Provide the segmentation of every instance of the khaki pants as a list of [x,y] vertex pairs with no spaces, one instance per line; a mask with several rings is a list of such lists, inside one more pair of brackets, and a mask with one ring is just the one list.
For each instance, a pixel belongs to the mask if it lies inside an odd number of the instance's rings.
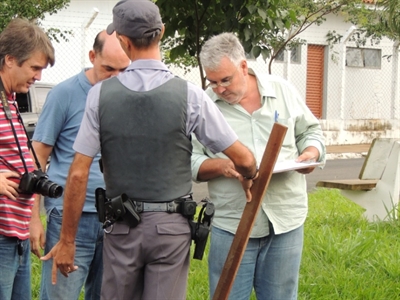
[[101,299],[110,300],[141,299],[145,300],[164,299],[186,299],[186,292],[189,263],[190,245],[191,241],[190,228],[187,219],[178,213],[154,212],[141,213],[142,221],[136,228],[130,228],[126,225],[121,223],[115,223],[111,232],[104,235],[103,263],[104,268],[101,295]]

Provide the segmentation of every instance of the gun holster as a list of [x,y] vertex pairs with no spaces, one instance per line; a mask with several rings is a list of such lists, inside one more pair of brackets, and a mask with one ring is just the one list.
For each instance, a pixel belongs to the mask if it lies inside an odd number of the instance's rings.
[[122,194],[114,198],[110,199],[106,198],[105,190],[101,188],[97,188],[95,192],[96,204],[96,208],[98,213],[99,221],[103,224],[103,228],[106,228],[113,224],[117,221],[123,221],[132,228],[136,227],[140,223],[141,219],[140,215],[137,211],[134,203],[129,198],[126,194]]
[[215,210],[214,203],[210,202],[208,198],[206,198],[201,201],[205,204],[203,204],[201,209],[197,218],[197,223],[193,219],[189,219],[189,222],[191,229],[192,240],[194,241],[195,245],[194,253],[192,258],[202,260],[210,231],[211,229],[211,225]]

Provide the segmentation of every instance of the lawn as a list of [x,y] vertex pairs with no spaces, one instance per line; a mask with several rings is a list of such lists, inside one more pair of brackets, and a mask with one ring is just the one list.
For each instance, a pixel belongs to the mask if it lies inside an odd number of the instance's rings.
[[[305,226],[305,239],[299,286],[299,300],[349,299],[354,300],[383,300],[400,299],[400,260],[399,221],[393,220],[387,222],[369,223],[362,216],[363,209],[341,196],[338,190],[320,189],[309,194],[309,213]],[[207,248],[203,260],[192,260],[190,269],[187,300],[208,300],[207,263]],[[40,275],[40,262],[32,255],[32,269],[33,277],[32,281],[33,299],[38,299]],[[251,299],[256,300],[254,294]]]

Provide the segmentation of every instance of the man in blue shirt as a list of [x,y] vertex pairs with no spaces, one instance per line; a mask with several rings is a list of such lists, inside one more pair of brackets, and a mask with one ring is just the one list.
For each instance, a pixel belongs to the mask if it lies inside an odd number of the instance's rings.
[[[99,81],[115,75],[124,70],[129,65],[130,61],[120,46],[115,34],[110,36],[103,30],[96,36],[93,47],[88,56],[94,67],[84,70],[54,87],[49,93],[40,116],[33,138],[33,146],[43,168],[51,154],[51,160],[47,172],[50,178],[59,184],[65,186],[68,171],[73,159],[74,151],[72,147],[82,120],[86,103],[86,98],[90,88]],[[41,282],[41,299],[78,299],[83,286],[85,286],[85,299],[100,299],[102,272],[102,258],[103,236],[102,224],[99,222],[95,206],[95,188],[104,186],[104,180],[99,168],[99,155],[94,158],[91,166],[85,202],[77,233],[75,262],[80,268],[68,279],[60,275],[58,285],[51,285],[51,274],[52,264],[49,260],[43,263]],[[45,197],[44,204],[48,218],[46,236],[40,221],[39,206],[40,197],[37,197],[30,227],[32,252],[39,257],[41,256],[40,250],[45,246],[45,254],[55,245],[59,238],[63,211],[63,196],[57,199]]]

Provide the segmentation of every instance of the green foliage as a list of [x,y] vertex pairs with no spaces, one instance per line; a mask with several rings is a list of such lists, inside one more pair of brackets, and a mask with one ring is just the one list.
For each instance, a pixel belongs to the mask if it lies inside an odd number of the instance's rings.
[[384,10],[386,16],[387,24],[390,30],[397,39],[398,41],[400,38],[400,2],[397,0],[383,0],[382,3]]
[[397,0],[383,0],[381,1],[377,1],[374,5],[363,4],[360,6],[355,6],[346,10],[345,19],[356,25],[359,29],[354,33],[350,40],[355,42],[357,46],[374,45],[379,44],[382,38],[386,37],[393,40],[400,40],[400,2]]
[[[400,267],[398,263],[400,259],[400,242],[398,235],[400,228],[400,219],[391,219],[386,222],[369,223],[362,215],[363,209],[340,194],[339,190],[319,189],[309,195],[309,212],[305,225],[304,247],[300,274],[298,300],[325,300],[340,299],[373,300],[379,299],[392,300],[400,299]],[[191,260],[188,283],[187,300],[203,300],[208,299],[208,268],[207,264],[209,245],[208,243],[202,260]],[[32,281],[33,299],[39,299],[39,287],[41,262],[32,254]],[[254,292],[250,300],[256,300]],[[192,258],[194,248],[192,244],[191,251]],[[45,215],[41,219],[45,223]],[[82,293],[79,299],[84,299]]]
[[[163,20],[166,25],[165,38],[163,45],[165,49],[168,49],[166,61],[182,66],[182,65],[194,67],[201,66],[198,55],[204,42],[212,36],[224,32],[233,32],[237,33],[244,46],[246,52],[252,53],[256,56],[262,55],[266,59],[270,54],[271,48],[268,46],[266,37],[268,32],[278,32],[285,29],[287,25],[295,15],[286,13],[280,6],[279,0],[271,0],[267,2],[254,0],[216,0],[194,1],[176,0],[178,1],[157,0]],[[205,86],[204,75],[200,67],[200,73],[203,80],[203,87]]]
[[[309,195],[309,213],[305,225],[305,234],[303,254],[300,275],[298,300],[324,300],[341,299],[374,300],[379,299],[392,300],[399,299],[400,295],[399,285],[400,267],[397,263],[400,258],[398,232],[400,228],[399,220],[392,219],[387,222],[369,223],[362,215],[363,209],[340,194],[339,190],[319,189]],[[187,298],[189,300],[201,300],[208,299],[208,291],[206,251],[205,258],[201,261],[191,260]],[[256,300],[254,292],[250,300]]]
[[[70,0],[10,0],[5,0],[0,2],[0,31],[2,31],[11,20],[16,17],[25,18],[31,21],[36,22],[40,27],[40,20],[44,19],[46,13],[51,15],[64,8],[68,6]],[[67,39],[67,35],[71,33],[70,31],[64,31],[62,32],[58,29],[54,28],[50,28],[47,33],[51,39],[58,41],[58,37],[65,39]]]
[[0,1],[0,30],[4,29],[11,19],[18,17],[25,18],[29,20],[42,19],[44,18],[45,13],[54,14],[59,10],[67,6],[70,0],[28,0],[20,1],[10,0]]
[[398,282],[399,284],[400,267],[395,263],[400,257],[398,249],[400,245],[397,236],[400,225],[398,220],[393,219],[386,222],[369,223],[362,215],[363,209],[342,196],[338,190],[320,189],[309,195],[310,212],[305,225],[305,236],[304,253],[302,261],[299,294],[299,299],[398,299],[399,295]]
[[246,52],[257,58],[261,55],[264,60],[270,59],[269,71],[271,74],[271,64],[280,51],[307,42],[298,38],[299,34],[313,24],[319,25],[325,21],[325,15],[332,13],[338,13],[345,8],[353,7],[362,0],[323,0],[319,1],[307,0],[271,0],[267,1],[251,0],[215,0],[193,1],[178,0],[174,1],[162,0],[157,0],[163,20],[166,25],[165,37],[163,47],[166,51],[165,63],[171,63],[183,67],[194,67],[199,66],[203,85],[205,88],[205,79],[199,58],[199,53],[204,42],[212,36],[224,32],[233,32],[237,34],[243,45]]
[[266,36],[266,40],[271,48],[271,56],[269,62],[269,73],[271,73],[271,66],[273,61],[279,53],[281,51],[290,49],[300,44],[304,44],[308,41],[298,38],[298,35],[308,29],[312,25],[320,25],[326,21],[326,16],[330,14],[339,14],[356,6],[362,0],[323,0],[319,1],[307,0],[282,0],[280,3],[280,8],[284,7],[286,12],[291,15],[286,26],[287,30],[277,32],[271,32]]

